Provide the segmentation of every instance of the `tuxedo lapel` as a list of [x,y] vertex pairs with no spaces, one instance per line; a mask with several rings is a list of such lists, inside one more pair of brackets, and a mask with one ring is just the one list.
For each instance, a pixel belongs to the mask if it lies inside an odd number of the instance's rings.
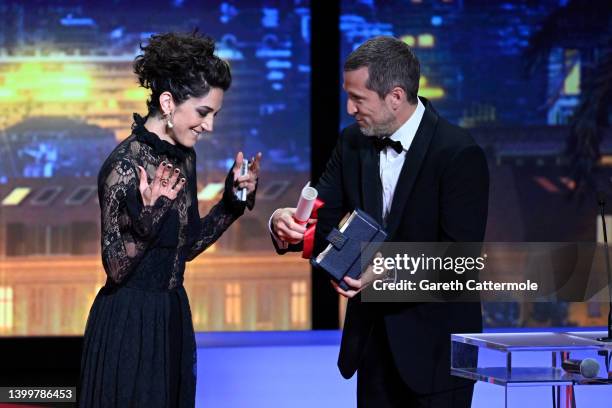
[[382,187],[379,172],[379,154],[374,147],[370,140],[366,136],[360,150],[361,170],[361,201],[364,211],[380,223],[382,223]]
[[402,218],[404,209],[414,185],[436,127],[438,119],[438,115],[426,99],[422,98],[424,102],[426,109],[411,145],[408,151],[397,182],[390,211],[387,217],[387,227],[386,229],[389,239],[393,238]]

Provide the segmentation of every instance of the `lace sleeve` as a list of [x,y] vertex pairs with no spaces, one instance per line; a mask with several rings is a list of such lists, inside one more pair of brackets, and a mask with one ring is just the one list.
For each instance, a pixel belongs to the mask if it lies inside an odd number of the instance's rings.
[[255,199],[257,184],[254,191],[247,196],[247,201],[245,202],[238,200],[233,193],[233,184],[234,182],[233,173],[231,169],[225,180],[225,187],[223,197],[210,211],[205,217],[201,218],[197,240],[187,252],[186,261],[191,261],[216,241],[231,224],[244,213],[245,208],[253,209],[255,203]]
[[120,160],[110,165],[105,176],[100,178],[100,194],[102,237],[102,262],[107,275],[116,283],[122,282],[132,269],[137,265],[145,251],[148,244],[157,233],[165,215],[172,202],[169,198],[162,196],[158,198],[153,206],[144,206],[140,194],[134,165],[126,160]]

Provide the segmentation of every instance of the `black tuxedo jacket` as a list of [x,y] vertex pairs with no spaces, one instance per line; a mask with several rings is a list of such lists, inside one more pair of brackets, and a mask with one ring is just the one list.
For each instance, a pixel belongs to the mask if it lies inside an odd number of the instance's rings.
[[[489,174],[484,152],[465,131],[441,118],[425,98],[421,98],[426,110],[405,159],[397,184],[387,222],[388,241],[403,242],[425,242],[448,241],[481,242],[484,237],[488,207]],[[362,303],[357,295],[348,301],[338,365],[343,376],[349,379],[359,367],[363,351],[375,318],[384,320],[394,361],[405,383],[416,392],[427,393],[458,387],[469,383],[450,375],[450,334],[482,331],[480,303],[422,303],[384,304]],[[336,147],[316,188],[325,204],[319,211],[315,237],[315,256],[326,247],[325,237],[347,212],[359,207],[380,221],[382,216],[382,190],[378,167],[379,155],[369,137],[362,134],[356,124],[342,130]],[[297,245],[288,250],[298,250]]]

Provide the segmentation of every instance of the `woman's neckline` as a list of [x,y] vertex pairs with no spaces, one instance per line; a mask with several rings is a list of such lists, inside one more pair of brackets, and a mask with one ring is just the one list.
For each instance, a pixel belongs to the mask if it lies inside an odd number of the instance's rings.
[[160,138],[157,134],[150,131],[144,126],[147,117],[142,117],[138,114],[134,112],[134,123],[132,127],[132,131],[136,136],[137,140],[143,142],[152,147],[155,153],[160,155],[164,154],[171,157],[181,160],[185,160],[191,149],[179,144],[172,144],[167,141]]

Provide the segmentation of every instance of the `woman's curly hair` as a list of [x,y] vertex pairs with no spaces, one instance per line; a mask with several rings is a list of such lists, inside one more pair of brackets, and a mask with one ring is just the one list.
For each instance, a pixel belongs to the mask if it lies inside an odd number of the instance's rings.
[[155,115],[160,112],[159,97],[162,93],[167,91],[171,93],[177,105],[182,103],[190,97],[203,97],[207,95],[211,88],[219,88],[225,91],[229,88],[232,80],[229,66],[227,62],[214,55],[215,43],[213,39],[195,32],[190,34],[169,33],[152,36],[147,46],[139,45],[143,52],[134,59],[134,71],[137,75],[141,86],[151,90],[151,96],[147,103],[149,115]]

